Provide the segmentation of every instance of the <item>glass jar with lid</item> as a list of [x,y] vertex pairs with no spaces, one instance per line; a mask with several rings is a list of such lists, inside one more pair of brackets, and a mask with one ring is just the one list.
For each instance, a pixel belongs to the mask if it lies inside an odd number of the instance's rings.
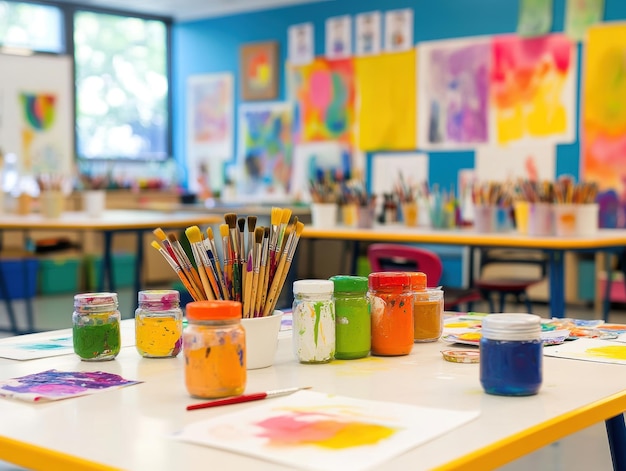
[[362,358],[368,355],[371,347],[371,324],[367,297],[368,283],[367,277],[342,275],[338,275],[330,278],[334,285],[334,289],[336,328],[335,327],[336,342],[335,359],[353,359]]
[[175,357],[180,353],[182,346],[182,321],[183,315],[180,305],[180,296],[177,290],[145,290],[138,293],[138,307],[135,312],[135,332],[136,348],[139,354],[144,357],[157,358]]
[[120,321],[121,317],[118,307],[118,298],[117,293],[102,292],[104,293],[82,293],[74,296],[74,311],[72,316],[73,334],[73,347],[76,354],[84,361],[99,361],[112,360],[119,354],[121,346]]

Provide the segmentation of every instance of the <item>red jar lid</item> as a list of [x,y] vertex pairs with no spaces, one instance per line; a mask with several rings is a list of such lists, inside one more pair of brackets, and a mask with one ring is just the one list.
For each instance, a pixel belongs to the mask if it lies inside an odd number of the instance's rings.
[[188,320],[224,320],[237,319],[242,317],[242,304],[237,301],[215,300],[209,300],[205,301],[196,301],[187,303],[186,308],[186,316]]
[[375,272],[369,274],[368,279],[369,288],[373,290],[384,289],[396,289],[405,290],[411,288],[411,279],[408,272]]
[[426,289],[427,285],[427,275],[422,272],[408,272],[410,277],[411,283],[411,290],[416,291],[422,291]]

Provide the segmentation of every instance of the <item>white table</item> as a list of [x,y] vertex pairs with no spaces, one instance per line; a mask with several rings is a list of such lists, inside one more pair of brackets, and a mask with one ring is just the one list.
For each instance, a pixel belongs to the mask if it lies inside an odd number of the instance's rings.
[[[366,399],[392,401],[429,407],[481,410],[478,418],[447,434],[415,448],[383,465],[381,470],[481,470],[494,468],[595,423],[618,416],[626,409],[626,371],[623,366],[545,357],[543,386],[539,395],[521,398],[490,396],[483,393],[478,379],[479,365],[450,363],[443,360],[439,350],[449,346],[442,342],[415,345],[411,355],[387,358],[377,357],[319,365],[298,365],[291,352],[290,338],[281,339],[274,367],[249,372],[247,393],[309,384],[317,391]],[[0,359],[0,380],[52,369],[88,371],[102,370],[145,382],[141,384],[93,395],[50,403],[34,404],[0,398],[0,458],[31,469],[74,469],[103,470],[117,468],[142,471],[190,470],[208,466],[212,469],[248,469],[274,471],[289,468],[241,455],[172,440],[167,436],[189,423],[258,404],[251,403],[187,412],[185,406],[194,402],[186,392],[183,379],[184,358],[151,360],[141,358],[133,347],[125,347],[115,361],[97,363],[82,362],[72,355],[23,362]]]

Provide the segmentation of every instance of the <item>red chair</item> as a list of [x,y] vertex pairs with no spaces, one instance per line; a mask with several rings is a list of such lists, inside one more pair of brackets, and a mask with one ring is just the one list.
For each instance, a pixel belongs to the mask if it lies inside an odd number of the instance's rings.
[[[369,246],[367,252],[367,257],[373,272],[392,271],[420,271],[426,274],[429,288],[438,286],[443,270],[443,265],[439,256],[431,250],[408,245],[385,243],[376,243]],[[468,310],[471,310],[471,304],[482,299],[480,291],[471,288],[469,289],[449,287],[444,287],[444,310],[458,310],[460,304],[468,304]]]

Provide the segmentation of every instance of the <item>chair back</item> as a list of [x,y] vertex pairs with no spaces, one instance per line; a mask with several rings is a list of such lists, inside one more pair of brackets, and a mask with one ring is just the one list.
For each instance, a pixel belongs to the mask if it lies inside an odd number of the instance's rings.
[[430,250],[418,247],[400,244],[384,243],[376,243],[369,246],[367,252],[367,257],[373,272],[396,271],[419,271],[426,274],[429,287],[437,286],[441,278],[443,267],[440,257],[434,252]]

